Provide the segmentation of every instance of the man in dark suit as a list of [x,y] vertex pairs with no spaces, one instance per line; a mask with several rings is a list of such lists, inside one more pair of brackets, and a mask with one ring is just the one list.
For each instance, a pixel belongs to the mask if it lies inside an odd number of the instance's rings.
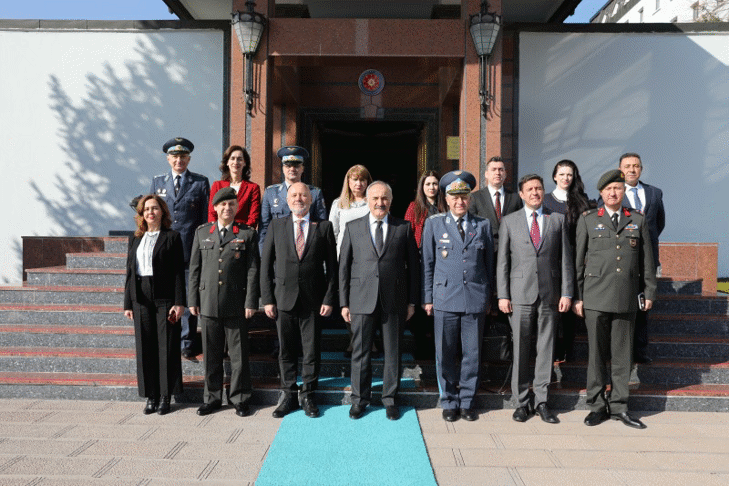
[[[170,140],[163,145],[163,151],[167,156],[171,171],[154,177],[149,192],[163,198],[170,211],[172,219],[172,229],[180,233],[182,240],[184,253],[186,274],[185,280],[187,284],[189,274],[188,270],[195,229],[207,221],[207,211],[210,189],[210,185],[207,177],[187,170],[191,159],[190,153],[195,149],[193,143],[184,138],[178,137]],[[197,318],[186,309],[181,324],[181,350],[182,356],[191,360],[195,354],[193,350],[197,332]]]
[[321,316],[326,317],[330,315],[336,302],[338,272],[336,246],[332,225],[328,220],[317,222],[310,220],[311,192],[306,184],[299,182],[291,185],[287,194],[287,202],[291,212],[288,216],[271,221],[266,241],[263,247],[261,266],[261,286],[262,302],[268,317],[276,320],[280,344],[279,361],[283,397],[273,414],[274,418],[281,418],[300,405],[296,394],[299,390],[297,384],[298,346],[300,342],[303,351],[302,372],[301,404],[307,416],[316,418],[320,411],[312,398],[317,387],[320,364]]
[[[512,417],[516,422],[525,422],[534,410],[546,423],[559,423],[558,419],[547,406],[547,394],[551,376],[556,326],[559,312],[567,312],[570,308],[573,291],[574,260],[564,216],[543,207],[544,189],[542,177],[530,173],[519,180],[519,194],[525,205],[525,210],[515,212],[503,218],[500,230],[497,270],[497,292],[500,311],[510,315],[513,337],[513,354],[512,393],[519,403]],[[532,387],[535,407],[531,404],[529,389],[531,380],[529,367],[531,342],[534,327],[536,331],[536,353]]]
[[[640,181],[642,170],[642,162],[640,156],[635,153],[627,153],[620,156],[619,167],[625,177],[626,193],[623,199],[623,205],[635,209],[644,215],[645,222],[648,227],[654,258],[654,264],[657,270],[660,265],[659,258],[659,237],[665,226],[665,211],[662,199],[662,190]],[[635,322],[635,333],[633,353],[634,362],[648,364],[653,360],[645,353],[648,345],[648,311],[638,310]]]
[[258,308],[259,292],[259,263],[258,244],[256,231],[244,224],[233,221],[238,207],[235,189],[229,187],[218,190],[213,199],[213,204],[218,217],[218,221],[201,225],[195,232],[191,256],[188,301],[192,315],[201,316],[205,376],[204,404],[197,411],[198,415],[207,415],[221,408],[222,404],[224,347],[227,341],[231,367],[231,374],[228,401],[234,405],[237,415],[246,416],[249,412],[248,402],[251,396],[248,337],[248,321]]
[[507,189],[503,185],[506,179],[505,165],[501,157],[494,156],[487,163],[485,177],[488,187],[472,192],[471,197],[470,212],[490,221],[495,248],[494,251],[498,251],[498,236],[501,219],[505,216],[523,207],[522,200],[513,192]]
[[[628,415],[629,382],[632,359],[632,345],[635,316],[639,306],[639,293],[644,292],[644,309],[649,311],[656,297],[656,278],[649,230],[644,218],[641,214],[622,205],[625,189],[625,179],[621,170],[612,170],[602,175],[597,186],[605,206],[587,211],[578,219],[576,233],[576,292],[574,310],[578,316],[585,317],[589,346],[586,393],[586,403],[591,411],[585,419],[585,425],[594,426],[610,418],[621,421],[627,426],[643,429],[646,425]],[[608,399],[605,394],[608,383],[612,387]]]
[[[287,203],[287,192],[291,185],[301,181],[304,170],[304,160],[309,157],[308,151],[302,147],[296,146],[284,146],[277,151],[277,155],[282,161],[282,169],[284,181],[278,184],[274,184],[266,188],[262,197],[261,210],[261,222],[259,230],[259,248],[261,252],[267,235],[268,227],[272,220],[287,216],[291,212]],[[328,220],[324,199],[321,190],[313,185],[308,185],[312,198],[312,203],[310,211],[310,219],[315,222]]]
[[461,417],[468,421],[476,421],[475,399],[479,384],[483,335],[486,313],[490,310],[493,278],[493,244],[489,220],[468,213],[471,189],[476,185],[475,177],[468,172],[459,170],[446,173],[439,182],[450,211],[432,216],[425,221],[422,242],[423,279],[423,308],[428,315],[434,315],[436,365],[443,419],[451,423]]
[[399,338],[403,324],[411,318],[419,301],[420,281],[419,254],[410,223],[393,217],[389,214],[392,198],[392,191],[389,185],[381,181],[375,181],[367,189],[366,195],[370,213],[347,224],[341,247],[339,271],[340,303],[344,320],[352,323],[352,363],[351,370],[352,404],[349,414],[352,419],[360,419],[371,399],[371,352],[375,328],[381,324],[384,348],[384,363],[382,400],[388,419],[395,420],[400,416],[395,400],[399,386],[400,364]]

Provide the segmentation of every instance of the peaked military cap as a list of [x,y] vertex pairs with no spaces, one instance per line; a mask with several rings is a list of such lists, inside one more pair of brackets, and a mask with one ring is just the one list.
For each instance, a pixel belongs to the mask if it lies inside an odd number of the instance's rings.
[[476,187],[476,179],[472,174],[466,171],[458,170],[446,173],[440,180],[439,185],[441,190],[447,194],[455,195],[456,194],[468,194]]
[[216,192],[213,198],[213,206],[214,206],[221,202],[228,200],[236,199],[237,197],[235,190],[231,187],[226,187],[221,189]]
[[167,154],[182,153],[191,153],[194,149],[194,144],[190,141],[184,138],[180,137],[176,137],[166,142],[163,146],[163,152]]
[[283,164],[303,164],[305,159],[309,157],[309,153],[305,148],[297,146],[286,146],[280,148],[277,152],[277,156],[281,159]]
[[602,191],[605,187],[611,183],[616,182],[620,182],[624,183],[625,179],[624,175],[621,170],[615,169],[607,172],[602,175],[599,180],[597,186],[598,191]]

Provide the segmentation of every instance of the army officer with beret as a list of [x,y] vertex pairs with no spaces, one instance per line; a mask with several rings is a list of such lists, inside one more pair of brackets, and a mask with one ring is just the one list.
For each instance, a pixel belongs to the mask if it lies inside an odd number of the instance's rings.
[[[186,273],[188,268],[195,229],[207,221],[207,208],[210,190],[210,185],[207,177],[188,170],[194,145],[190,140],[180,137],[176,137],[166,142],[163,146],[171,171],[154,177],[149,192],[161,197],[166,203],[172,217],[172,229],[179,233],[182,240]],[[188,359],[195,358],[194,343],[197,333],[197,318],[186,311],[182,317],[181,326],[181,350],[182,356]],[[187,285],[188,278],[186,274],[185,281]]]
[[439,183],[448,207],[448,212],[431,216],[426,220],[422,236],[423,294],[423,307],[428,315],[434,315],[436,359],[436,369],[444,420],[453,422],[460,417],[472,422],[478,418],[474,402],[479,383],[483,329],[486,315],[490,308],[494,267],[494,246],[489,220],[469,213],[470,194],[476,183],[475,177],[468,172],[459,170],[446,173]]
[[237,416],[248,416],[251,391],[247,321],[252,317],[258,307],[259,293],[259,262],[258,243],[256,231],[243,224],[234,221],[238,203],[235,190],[228,187],[218,191],[213,198],[213,206],[218,216],[217,221],[202,225],[196,230],[191,254],[188,302],[191,313],[201,318],[205,374],[204,403],[197,411],[198,415],[207,415],[222,407],[224,345],[227,341],[231,367],[230,387],[228,401],[234,405]]
[[[604,205],[582,214],[577,223],[576,236],[576,298],[574,309],[578,315],[585,318],[588,336],[587,404],[591,411],[584,420],[586,425],[593,426],[611,418],[631,427],[642,429],[646,427],[641,421],[630,416],[627,408],[629,392],[628,385],[632,361],[632,343],[636,313],[640,306],[648,311],[656,297],[656,276],[649,230],[643,215],[622,205],[625,189],[625,179],[621,170],[611,170],[602,175],[597,186]],[[605,392],[609,382],[612,388],[608,399]],[[645,294],[638,295],[642,288]]]

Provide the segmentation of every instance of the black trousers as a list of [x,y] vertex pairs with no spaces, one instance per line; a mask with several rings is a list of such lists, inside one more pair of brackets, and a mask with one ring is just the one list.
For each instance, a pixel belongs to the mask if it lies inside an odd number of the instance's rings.
[[648,334],[648,325],[647,321],[648,311],[644,311],[638,310],[636,313],[634,335],[633,350],[634,358],[641,358],[646,356],[646,352],[649,341]]
[[368,405],[371,400],[372,371],[371,364],[371,353],[376,327],[381,323],[383,342],[384,359],[382,401],[384,406],[394,406],[397,393],[399,388],[400,366],[400,353],[399,344],[401,329],[401,325],[405,320],[405,314],[383,312],[379,298],[373,314],[351,314],[353,336],[352,343],[353,348],[351,362],[351,385],[352,389],[351,402],[356,405]]
[[167,315],[173,304],[171,301],[153,300],[153,277],[138,277],[135,283],[137,287],[136,291],[139,301],[133,303],[133,314],[134,318],[138,389],[140,397],[155,398],[162,396],[169,396],[183,393],[181,360],[179,352],[180,346],[180,323],[172,323],[167,320]]
[[221,402],[224,376],[224,367],[223,363],[224,349],[227,341],[231,367],[230,387],[227,401],[232,404],[246,403],[250,400],[252,386],[251,382],[249,358],[248,323],[244,316],[236,317],[215,318],[201,315],[202,335],[205,372],[204,403]]
[[291,393],[298,391],[297,380],[298,351],[300,346],[303,355],[301,375],[303,383],[301,390],[302,398],[314,392],[317,387],[321,360],[320,356],[321,326],[319,308],[311,309],[301,303],[300,298],[291,311],[284,311],[278,310],[277,326],[278,336],[280,342],[279,361],[282,388],[284,392]]

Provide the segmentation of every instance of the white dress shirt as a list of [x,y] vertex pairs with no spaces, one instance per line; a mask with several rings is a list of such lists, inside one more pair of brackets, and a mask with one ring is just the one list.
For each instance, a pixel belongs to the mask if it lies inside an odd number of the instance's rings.
[[[645,189],[639,181],[635,188],[637,188],[638,196],[640,198],[641,206],[641,212],[645,211],[646,201]],[[633,187],[625,183],[626,194],[631,204],[631,207],[636,208],[637,206],[635,199],[635,190],[634,192]]]
[[537,222],[539,229],[541,239],[543,236],[543,227],[544,229],[543,220],[544,219],[543,212],[543,206],[540,206],[536,211],[532,210],[526,206],[524,206],[526,217],[527,223],[527,227],[531,232],[532,221],[533,223],[533,218],[532,214],[536,212],[537,214]]
[[292,212],[292,218],[294,229],[294,243],[295,243],[298,235],[299,229],[299,221],[303,221],[305,222],[303,226],[304,234],[304,241],[307,241],[309,229],[310,217],[310,213],[308,213],[302,218],[297,218]]
[[[375,243],[375,234],[377,226],[376,222],[378,221],[370,212],[369,217],[370,232],[371,234],[372,242]],[[383,241],[383,245],[387,239],[388,223],[388,219],[389,215],[386,215],[382,220]]]
[[153,270],[152,261],[153,253],[160,231],[151,232],[146,231],[141,240],[136,253],[137,271],[137,276],[153,276]]
[[496,188],[490,185],[487,185],[490,195],[492,203],[495,209],[496,206],[495,195],[498,190],[499,193],[499,200],[502,213],[503,215],[505,192],[503,186],[500,188]]

